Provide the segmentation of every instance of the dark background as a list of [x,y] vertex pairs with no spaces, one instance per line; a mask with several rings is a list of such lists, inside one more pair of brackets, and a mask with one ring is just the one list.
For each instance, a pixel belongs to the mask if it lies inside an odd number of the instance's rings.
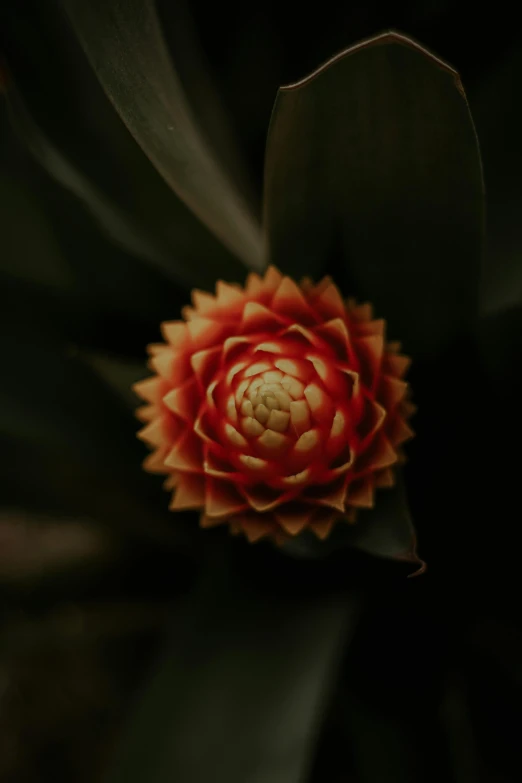
[[[159,321],[176,315],[189,297],[188,271],[205,254],[213,257],[217,273],[229,261],[186,208],[172,205],[168,190],[115,117],[57,1],[4,0],[0,13],[0,58],[6,100],[0,101],[0,301],[2,364],[0,563],[0,780],[20,783],[99,780],[136,693],[173,626],[176,608],[196,578],[196,560],[182,543],[171,541],[163,525],[164,497],[153,484],[141,487],[138,505],[121,490],[96,484],[67,454],[90,449],[117,474],[126,474],[107,431],[107,448],[86,430],[85,445],[73,428],[83,404],[62,374],[61,346],[80,356],[109,388],[121,389],[143,375],[144,345],[157,338]],[[519,781],[522,776],[520,755],[522,652],[518,551],[520,512],[516,490],[520,480],[518,379],[520,355],[522,156],[522,33],[508,4],[473,6],[439,2],[353,4],[323,1],[316,5],[191,2],[187,8],[158,0],[164,34],[187,92],[197,95],[201,122],[211,136],[219,110],[229,118],[231,137],[246,160],[252,204],[260,211],[265,135],[278,86],[301,78],[331,55],[362,38],[391,27],[411,35],[459,69],[468,97],[481,145],[488,203],[487,258],[481,287],[485,359],[504,384],[505,400],[477,413],[476,427],[485,430],[484,459],[491,465],[487,501],[468,477],[466,485],[441,487],[451,505],[454,493],[470,492],[475,499],[460,527],[419,530],[421,555],[431,562],[423,583],[394,584],[384,599],[373,595],[353,646],[338,699],[328,716],[315,763],[320,781]],[[167,284],[159,265],[148,264],[125,243],[107,235],[41,152],[39,131],[109,199],[142,217],[159,250],[172,255],[173,273]],[[131,393],[123,402],[114,390],[114,417],[134,432]],[[41,445],[54,422],[63,423],[63,440],[49,452]],[[130,466],[139,465],[141,451],[132,445],[125,456]],[[511,343],[501,356],[496,349],[497,332]],[[155,202],[141,200],[140,179]],[[156,510],[149,517],[139,509],[148,503]]]

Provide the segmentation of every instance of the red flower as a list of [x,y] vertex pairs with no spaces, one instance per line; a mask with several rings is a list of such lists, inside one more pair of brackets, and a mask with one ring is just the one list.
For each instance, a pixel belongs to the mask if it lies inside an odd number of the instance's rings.
[[193,292],[193,306],[183,309],[184,320],[164,323],[161,330],[167,343],[149,346],[150,364],[156,375],[135,385],[135,391],[148,403],[137,412],[146,425],[138,435],[154,449],[143,465],[147,470],[168,475],[165,486],[174,491],[171,510],[200,509],[202,527],[227,523],[233,533],[244,532],[251,542],[267,535],[281,542],[307,528],[324,539],[338,518],[354,522],[356,509],[373,506],[375,488],[394,485],[394,465],[401,460],[400,445],[413,435],[406,421],[413,410],[404,378],[409,362],[396,343],[385,343],[385,321],[373,319],[371,306],[344,302],[337,288],[328,277],[316,285],[304,278],[300,286],[270,266],[263,279],[251,273],[244,289],[218,281],[215,296],[198,291]]

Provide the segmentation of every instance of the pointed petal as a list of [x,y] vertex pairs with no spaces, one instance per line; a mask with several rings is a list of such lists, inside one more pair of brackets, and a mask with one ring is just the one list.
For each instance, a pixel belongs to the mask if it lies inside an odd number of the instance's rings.
[[257,439],[256,444],[262,454],[269,458],[282,455],[289,446],[291,441],[286,435],[271,430],[267,430]]
[[277,490],[273,490],[265,485],[260,485],[251,487],[245,486],[242,491],[244,496],[250,505],[256,512],[265,513],[272,510],[285,501],[286,495]]
[[158,417],[153,420],[137,433],[137,437],[141,440],[152,446],[157,447],[161,446],[165,441],[165,430],[163,417]]
[[230,308],[232,312],[237,312],[239,306],[244,302],[245,298],[244,292],[239,287],[232,285],[218,279],[216,286],[216,292],[217,300],[221,308],[226,308],[225,312]]
[[274,366],[285,374],[303,381],[308,381],[313,374],[313,369],[310,363],[306,361],[297,359],[278,359],[280,358],[274,360]]
[[230,335],[231,328],[230,324],[207,318],[199,317],[190,321],[187,326],[194,346],[195,351],[201,350],[221,344],[226,337]]
[[153,452],[146,457],[142,464],[144,470],[151,473],[164,474],[169,472],[165,465],[164,460],[168,452],[169,446],[163,447]]
[[383,371],[398,378],[403,378],[410,366],[411,362],[410,358],[403,355],[392,353],[386,353],[383,362]]
[[295,510],[288,508],[282,507],[275,512],[275,516],[278,522],[287,533],[293,536],[299,534],[302,530],[308,526],[313,514],[313,508],[302,508]]
[[161,400],[164,387],[163,381],[159,378],[153,376],[133,384],[132,388],[136,395],[137,395],[146,401],[155,404],[159,404]]
[[375,474],[375,486],[378,488],[383,488],[392,487],[395,482],[395,477],[393,469],[389,468],[385,468]]
[[286,317],[294,318],[306,324],[313,324],[317,322],[317,318],[310,307],[303,294],[295,282],[290,277],[283,277],[274,295],[271,305],[272,309],[277,313]]
[[165,465],[170,468],[181,471],[200,472],[203,470],[203,454],[202,443],[196,434],[190,430],[186,430],[170,449],[164,461]]
[[273,265],[269,265],[265,273],[263,280],[264,287],[265,291],[274,292],[279,285],[282,279],[282,275],[277,268]]
[[361,338],[355,338],[353,341],[354,349],[360,360],[361,364],[361,373],[363,381],[367,386],[373,388],[380,372],[381,365],[384,348],[384,341],[382,337],[375,335]]
[[408,390],[408,384],[404,381],[398,379],[391,376],[382,376],[379,387],[379,395],[383,402],[384,407],[388,410],[391,410],[403,400]]
[[260,276],[256,273],[252,272],[247,277],[245,285],[245,290],[250,297],[254,297],[260,293],[263,289],[263,282]]
[[319,539],[323,540],[326,539],[331,531],[336,519],[338,518],[338,514],[334,512],[329,516],[321,519],[317,521],[313,521],[310,523],[310,527]]
[[190,336],[187,325],[184,321],[171,321],[161,323],[161,332],[165,340],[178,350],[188,350],[190,346]]
[[372,478],[366,478],[361,480],[353,482],[349,487],[346,500],[346,504],[359,508],[372,508],[374,504],[374,486]]
[[238,431],[234,426],[227,421],[224,426],[224,433],[226,438],[231,445],[237,448],[246,448],[248,444],[247,440]]
[[265,306],[257,302],[248,302],[245,306],[239,331],[243,333],[269,331],[276,331],[287,323]]
[[189,475],[180,475],[171,503],[169,506],[169,510],[184,510],[201,508],[204,504],[205,500],[205,480],[203,476]]
[[135,410],[135,415],[137,419],[143,422],[149,422],[158,415],[159,411],[159,405],[149,404],[141,407]]
[[321,316],[325,319],[343,318],[345,315],[345,306],[339,290],[336,285],[330,282],[321,292],[318,297],[314,300],[314,307],[320,312]]
[[347,360],[351,361],[353,356],[349,333],[345,321],[341,318],[336,318],[314,328],[315,333],[333,347],[339,357],[343,360]]
[[190,375],[190,361],[187,354],[176,352],[169,348],[165,348],[164,350],[152,356],[148,363],[150,367],[171,385],[181,385]]
[[190,359],[191,366],[196,376],[205,389],[218,368],[222,350],[220,345],[219,346],[194,353]]
[[206,476],[206,514],[210,517],[228,517],[238,513],[248,508],[248,504],[234,486],[222,480],[212,477]]
[[313,488],[305,495],[316,503],[322,506],[326,506],[334,509],[338,511],[343,512],[345,508],[345,502],[347,491],[347,482],[345,476],[340,476],[329,484]]
[[173,389],[166,394],[163,399],[164,404],[173,412],[191,424],[194,421],[200,401],[200,395],[196,379],[192,378],[181,386]]
[[232,336],[234,337],[229,337],[224,341],[222,351],[224,360],[231,360],[233,354],[235,356],[238,351],[242,348],[244,349],[249,347],[252,343],[252,338],[249,336]]
[[332,422],[335,413],[333,403],[331,399],[321,387],[315,383],[310,383],[304,390],[304,396],[309,406],[313,419],[319,423]]
[[198,316],[210,316],[216,313],[217,306],[216,298],[207,292],[196,289],[193,289],[191,297],[196,312]]
[[387,432],[389,438],[393,446],[398,446],[409,440],[414,436],[414,432],[405,420],[400,416],[396,416],[390,423]]
[[389,441],[382,432],[379,432],[374,439],[366,451],[356,460],[355,471],[370,469],[374,471],[389,467],[397,462],[397,454]]

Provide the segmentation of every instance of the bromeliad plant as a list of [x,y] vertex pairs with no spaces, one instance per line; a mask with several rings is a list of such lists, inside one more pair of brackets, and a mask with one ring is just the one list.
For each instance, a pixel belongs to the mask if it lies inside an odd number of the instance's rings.
[[[345,50],[302,81],[279,90],[270,125],[266,154],[262,232],[247,205],[236,159],[214,154],[219,145],[201,133],[171,64],[152,9],[144,22],[135,3],[70,3],[63,4],[94,69],[126,127],[177,196],[171,203],[174,228],[157,218],[164,184],[147,169],[145,197],[132,179],[135,168],[146,163],[122,127],[114,128],[116,158],[129,179],[127,214],[138,201],[145,219],[128,223],[64,164],[37,129],[13,84],[10,97],[13,119],[34,153],[84,205],[114,244],[132,254],[134,266],[99,291],[103,259],[89,283],[99,298],[99,334],[78,305],[75,333],[65,336],[85,353],[54,414],[60,425],[60,442],[44,472],[21,457],[47,492],[67,453],[66,486],[80,491],[80,506],[93,517],[154,530],[200,566],[196,582],[174,624],[172,641],[155,678],[145,692],[114,761],[110,781],[199,781],[264,783],[337,780],[348,762],[339,748],[349,741],[363,769],[375,764],[367,736],[390,739],[390,723],[357,710],[357,687],[347,674],[354,667],[366,693],[382,681],[372,668],[376,650],[398,673],[405,704],[417,699],[415,675],[429,668],[433,678],[422,687],[424,718],[436,713],[440,668],[428,658],[439,636],[428,634],[415,663],[409,653],[436,601],[425,592],[430,575],[406,582],[404,576],[423,571],[409,510],[410,503],[419,533],[421,555],[434,553],[435,571],[459,534],[458,525],[477,510],[470,479],[482,474],[475,422],[483,410],[486,382],[474,359],[483,222],[483,184],[477,141],[460,79],[453,69],[403,34],[386,33]],[[137,469],[143,454],[131,445],[132,427],[113,398],[108,405],[84,359],[125,395],[127,387],[110,362],[100,365],[86,352],[108,331],[114,352],[119,340],[141,353],[148,341],[152,375],[138,382],[140,438],[152,448],[144,467],[164,476],[174,514],[162,514],[168,503]],[[390,592],[392,603],[407,606],[413,621],[365,626],[347,650],[362,606]],[[146,291],[138,275],[144,256],[161,271]],[[194,214],[205,228],[196,247],[185,238]],[[419,407],[416,440],[402,448],[411,434],[412,399]],[[130,269],[137,272],[129,306],[122,282]],[[396,779],[425,779],[419,768],[407,766]],[[83,280],[73,279],[73,302],[82,303]],[[63,371],[63,355],[52,356],[55,377]],[[80,417],[85,440],[69,435]],[[400,705],[394,703],[393,721],[405,724]],[[125,327],[106,320],[116,307]],[[143,327],[155,317],[163,335]],[[169,274],[176,282],[167,292],[163,283]],[[96,413],[105,428],[96,436]],[[351,725],[348,740],[338,726]],[[35,355],[46,356],[45,339]],[[27,345],[36,338],[29,323]]]

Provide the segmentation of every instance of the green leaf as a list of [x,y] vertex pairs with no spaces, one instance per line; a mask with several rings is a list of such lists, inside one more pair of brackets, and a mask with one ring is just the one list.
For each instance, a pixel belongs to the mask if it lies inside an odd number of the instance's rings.
[[426,565],[417,555],[416,535],[411,518],[402,480],[399,476],[397,483],[394,487],[377,491],[375,498],[375,505],[373,509],[363,509],[359,511],[355,525],[338,522],[331,535],[324,541],[318,541],[312,534],[305,533],[285,545],[285,549],[290,554],[301,557],[312,557],[325,556],[341,549],[350,547],[373,556],[402,562],[414,567],[410,575],[416,575],[425,571]]
[[163,783],[168,780],[196,783],[209,779],[216,783],[301,783],[306,777],[327,699],[340,662],[340,654],[355,621],[358,601],[350,594],[319,594],[316,599],[294,596],[287,588],[274,594],[266,583],[255,585],[251,580],[221,568],[221,574],[212,573],[175,624],[172,641],[129,726],[107,778],[108,783]]
[[522,234],[520,226],[520,216],[522,205],[522,159],[520,153],[520,139],[522,135],[522,101],[519,86],[522,75],[522,48],[520,43],[507,51],[503,48],[501,61],[487,72],[486,76],[468,94],[480,142],[487,196],[487,222],[486,263],[482,286],[482,308],[485,313],[493,312],[522,304]]
[[[106,229],[110,222],[112,240],[126,232],[126,251],[136,241],[132,256],[126,255],[135,277],[137,262],[143,265],[142,280],[153,272],[189,290],[193,287],[211,288],[218,277],[239,281],[244,274],[244,266],[208,229],[177,196],[153,167],[117,114],[92,69],[61,8],[56,4],[42,4],[32,0],[21,0],[18,4],[6,7],[0,28],[0,47],[7,63],[6,90],[16,89],[39,137],[29,134],[16,116],[17,127],[46,172],[67,189],[62,196],[86,205],[89,211],[87,218],[95,214],[100,227],[102,217]],[[122,275],[121,270],[99,260],[93,252],[86,274],[98,278]],[[49,145],[61,157],[49,156]],[[53,198],[49,198],[48,208],[54,207]],[[132,281],[133,276],[127,272],[123,277]],[[63,225],[70,218],[62,216]],[[136,308],[142,304],[138,296]]]
[[64,4],[75,31],[107,94],[133,136],[165,180],[179,197],[224,244],[249,267],[260,269],[262,265],[259,228],[231,177],[214,154],[211,144],[194,121],[190,98],[185,91],[167,49],[154,3],[140,0],[97,0],[87,3],[80,0],[65,0]]
[[265,175],[265,223],[268,259],[289,273],[319,275],[329,271],[348,295],[373,302],[378,315],[387,319],[392,338],[402,340],[406,351],[427,358],[468,328],[476,313],[483,227],[483,186],[477,141],[458,73],[400,33],[390,32],[351,47],[300,82],[280,89],[275,103],[268,140]]

